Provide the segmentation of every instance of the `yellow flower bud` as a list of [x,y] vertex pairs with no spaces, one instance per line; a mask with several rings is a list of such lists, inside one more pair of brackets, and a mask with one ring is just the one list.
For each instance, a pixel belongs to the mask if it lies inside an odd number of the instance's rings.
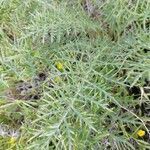
[[16,142],[16,138],[15,137],[11,137],[8,143],[12,145],[14,145]]
[[61,71],[62,69],[63,71],[63,64],[60,62],[56,62],[56,68]]
[[56,83],[60,83],[61,81],[61,77],[58,76],[54,78],[54,80]]
[[143,137],[145,135],[145,131],[143,130],[138,130],[137,134],[139,137]]

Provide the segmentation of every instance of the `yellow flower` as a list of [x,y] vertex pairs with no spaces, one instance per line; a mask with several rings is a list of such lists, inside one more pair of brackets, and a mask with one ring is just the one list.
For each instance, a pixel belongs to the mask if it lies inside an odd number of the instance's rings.
[[16,142],[16,138],[15,137],[11,137],[8,143],[11,145],[14,145]]
[[60,62],[56,62],[56,64],[55,64],[57,69],[61,71],[62,69],[63,71],[63,64]]
[[138,130],[137,134],[139,137],[143,137],[145,135],[145,131],[143,130]]
[[54,78],[54,80],[56,83],[60,83],[61,82],[61,78],[58,76]]

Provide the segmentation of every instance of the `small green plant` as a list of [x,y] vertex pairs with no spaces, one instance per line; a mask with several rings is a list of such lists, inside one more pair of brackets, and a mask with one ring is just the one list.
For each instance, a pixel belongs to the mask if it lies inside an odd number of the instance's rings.
[[[146,0],[141,1],[137,0],[133,1],[129,0],[109,0],[99,1],[79,0],[75,1],[71,0],[36,0],[1,0],[0,3],[0,116],[0,149],[37,150],[96,150],[103,150],[107,149],[118,150],[150,149],[149,138],[149,113],[150,103],[149,99],[150,87],[150,38],[149,34],[150,30],[150,3]],[[17,134],[17,136],[10,135],[10,130]]]

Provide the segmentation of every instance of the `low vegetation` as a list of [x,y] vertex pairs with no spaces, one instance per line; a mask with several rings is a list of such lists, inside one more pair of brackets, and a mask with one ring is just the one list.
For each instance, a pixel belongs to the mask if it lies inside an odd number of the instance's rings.
[[1,0],[0,3],[0,149],[5,150],[9,149],[20,150],[119,150],[146,150],[150,149],[150,64],[150,2],[147,0],[85,0],[17,0]]

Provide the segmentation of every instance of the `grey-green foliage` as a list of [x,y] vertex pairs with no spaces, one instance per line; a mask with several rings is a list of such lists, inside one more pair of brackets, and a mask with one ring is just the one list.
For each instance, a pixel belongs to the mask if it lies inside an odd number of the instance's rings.
[[[108,0],[101,2],[95,0],[91,1],[99,13],[99,17],[96,21],[88,15],[81,4],[81,0],[73,1],[61,0],[63,1],[45,0],[5,0],[7,1],[0,0],[0,23],[1,27],[0,32],[0,50],[1,54],[0,61],[0,88],[5,89],[15,80],[20,80],[31,79],[40,71],[49,68],[49,78],[53,79],[60,74],[64,80],[60,84],[56,84],[53,88],[49,88],[45,82],[42,86],[43,94],[42,98],[38,102],[38,108],[32,108],[29,102],[14,102],[20,108],[25,120],[21,127],[21,134],[19,142],[16,145],[16,149],[24,149],[47,150],[54,149],[61,150],[107,149],[109,145],[112,149],[116,149],[120,150],[125,149],[135,149],[137,145],[130,141],[132,137],[139,144],[141,149],[145,147],[149,148],[149,144],[137,139],[134,134],[138,128],[142,127],[146,130],[148,130],[145,122],[148,118],[135,113],[132,108],[141,102],[130,98],[125,89],[125,82],[130,82],[131,85],[137,85],[142,86],[144,79],[148,77],[150,72],[150,55],[144,53],[143,49],[150,49],[149,25],[150,11],[150,4],[148,0],[137,0],[133,1],[129,0]],[[63,61],[65,70],[59,73],[54,64],[58,61]],[[126,124],[131,127],[132,131],[128,134],[125,129]],[[114,108],[109,108],[109,103],[113,103],[117,106]],[[126,70],[126,75],[121,75],[122,70]],[[146,101],[144,96],[142,100]]]

